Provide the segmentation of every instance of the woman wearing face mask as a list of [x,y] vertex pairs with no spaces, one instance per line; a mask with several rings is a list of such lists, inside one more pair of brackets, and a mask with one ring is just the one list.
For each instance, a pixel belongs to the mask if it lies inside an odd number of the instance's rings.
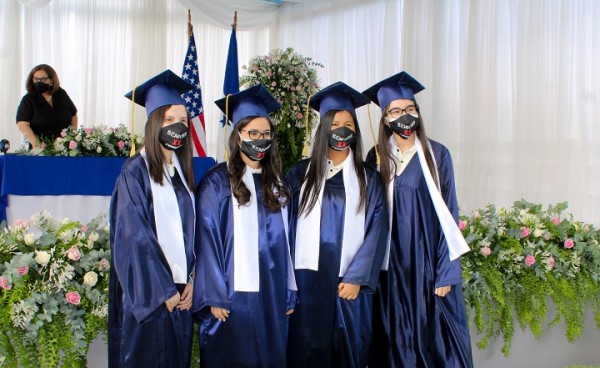
[[300,303],[291,317],[288,346],[288,367],[366,367],[371,331],[372,295],[375,290],[385,250],[388,223],[384,195],[380,179],[375,171],[365,167],[362,158],[362,141],[355,109],[370,102],[367,98],[342,82],[337,82],[311,97],[309,105],[320,113],[320,122],[315,135],[310,158],[299,163],[288,172],[287,178],[292,190],[292,207],[291,236]]
[[229,140],[230,157],[227,162],[218,165],[205,174],[197,189],[196,253],[198,258],[194,288],[193,312],[199,321],[200,337],[200,358],[202,367],[285,367],[287,315],[292,314],[296,299],[296,289],[287,239],[287,206],[289,202],[289,188],[281,182],[280,159],[276,142],[273,138],[274,126],[268,115],[281,107],[262,84],[250,88],[217,101],[217,105],[234,125]]
[[188,138],[189,115],[180,94],[194,87],[168,70],[143,83],[125,96],[146,107],[147,117],[143,149],[124,164],[113,193],[110,208],[111,269],[109,290],[108,337],[110,367],[189,367],[190,363],[193,324],[191,310],[193,289],[195,212],[193,191],[194,185],[191,143]]
[[372,149],[366,161],[378,165],[388,196],[391,229],[388,249],[374,303],[374,331],[369,367],[473,367],[471,348],[461,284],[461,272],[459,256],[469,250],[457,226],[458,208],[451,156],[446,147],[427,138],[415,97],[424,87],[407,73],[402,72],[376,84],[363,93],[382,108],[382,115],[376,151]]
[[34,148],[39,144],[38,138],[45,138],[54,140],[62,130],[70,126],[77,129],[77,109],[67,94],[65,90],[60,87],[60,82],[56,72],[50,65],[42,64],[33,68],[26,79],[26,89],[28,93],[22,98],[17,110],[16,120],[19,130]]

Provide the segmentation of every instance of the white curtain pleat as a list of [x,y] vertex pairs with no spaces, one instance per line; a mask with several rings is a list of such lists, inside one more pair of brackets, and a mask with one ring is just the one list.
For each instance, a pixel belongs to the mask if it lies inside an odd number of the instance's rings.
[[[240,69],[254,55],[264,55],[274,47],[290,47],[326,66],[318,71],[321,87],[340,80],[360,90],[404,69],[428,87],[417,96],[429,136],[447,145],[453,155],[459,200],[463,212],[492,203],[505,207],[521,198],[546,204],[567,200],[576,218],[600,224],[600,72],[600,26],[600,3],[594,0],[506,0],[344,0],[330,1],[298,0],[283,2],[248,0],[34,0],[0,1],[0,70],[3,82],[0,86],[0,113],[5,122],[0,128],[0,138],[7,137],[16,148],[21,137],[14,123],[15,110],[24,92],[25,77],[33,66],[45,62],[56,68],[62,84],[79,108],[79,120],[84,126],[129,124],[131,105],[123,96],[132,87],[168,67],[180,74],[187,42],[187,8],[191,9],[199,59],[209,154],[221,159],[224,146],[219,112],[212,102],[222,96],[223,76],[234,10],[238,11],[238,52]],[[367,149],[373,145],[366,107],[357,111]],[[143,108],[136,108],[136,131],[142,133],[146,116]],[[376,130],[381,110],[372,104],[370,113]]]

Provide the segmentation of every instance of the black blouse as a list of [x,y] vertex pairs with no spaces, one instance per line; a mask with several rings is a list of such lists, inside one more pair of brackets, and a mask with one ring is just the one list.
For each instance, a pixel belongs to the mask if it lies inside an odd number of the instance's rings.
[[68,95],[65,90],[61,88],[52,95],[52,100],[53,106],[51,106],[41,94],[34,93],[29,93],[23,97],[17,110],[16,121],[24,121],[29,122],[32,130],[37,137],[46,137],[54,140],[60,133],[63,129],[68,127],[71,123],[72,117],[76,115],[77,109]]

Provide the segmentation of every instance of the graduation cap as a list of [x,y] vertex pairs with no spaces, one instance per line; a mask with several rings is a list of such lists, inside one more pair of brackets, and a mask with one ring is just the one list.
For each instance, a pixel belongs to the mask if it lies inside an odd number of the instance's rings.
[[247,89],[215,101],[215,103],[224,114],[232,121],[234,126],[241,120],[247,117],[268,117],[270,113],[278,110],[281,106],[261,83]]
[[181,95],[195,87],[182,79],[170,70],[167,70],[153,77],[140,85],[125,95],[129,99],[140,105],[145,107],[148,116],[155,110],[160,107],[168,105],[186,105]]
[[363,94],[383,109],[391,102],[398,99],[410,99],[414,100],[414,95],[426,88],[407,73],[403,71],[395,75],[381,81],[364,91]]
[[355,109],[371,102],[370,100],[362,94],[351,87],[342,82],[337,82],[323,89],[311,97],[309,103],[310,107],[311,107],[319,112],[321,116],[332,110],[349,111],[355,115]]

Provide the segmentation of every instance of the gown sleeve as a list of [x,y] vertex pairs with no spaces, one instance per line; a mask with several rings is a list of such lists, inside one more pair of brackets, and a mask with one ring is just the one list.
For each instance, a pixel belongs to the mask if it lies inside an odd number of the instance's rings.
[[[451,156],[448,150],[444,147],[438,144],[441,149],[438,157],[436,156],[439,171],[442,196],[447,206],[455,221],[458,222],[458,206],[454,179],[453,166]],[[437,249],[437,258],[435,288],[440,287],[458,284],[462,282],[460,263],[459,258],[451,262],[449,258],[448,246],[444,236],[440,236],[440,240]]]
[[156,237],[153,222],[153,214],[150,208],[151,194],[150,189],[144,190],[143,183],[143,177],[148,174],[140,169],[132,170],[132,165],[126,165],[117,180],[111,203],[111,236],[113,265],[125,299],[138,323],[143,323],[153,319],[152,314],[159,308],[163,306],[164,302],[177,293],[168,264]]
[[343,282],[362,286],[366,287],[368,292],[374,292],[377,284],[386,249],[387,237],[389,225],[387,209],[385,203],[385,197],[379,175],[375,172],[371,170],[367,170],[367,206],[365,216],[365,233],[363,243],[356,253],[343,278]]
[[[231,221],[221,217],[222,190],[217,172],[213,171],[206,174],[198,186],[196,193],[196,217],[195,248],[197,256],[193,298],[193,312],[197,312],[207,306],[223,308],[230,311],[231,303],[228,291],[225,254],[225,238],[222,232],[227,227],[231,226]],[[222,213],[228,214],[228,210]],[[225,220],[228,224],[222,224]]]

